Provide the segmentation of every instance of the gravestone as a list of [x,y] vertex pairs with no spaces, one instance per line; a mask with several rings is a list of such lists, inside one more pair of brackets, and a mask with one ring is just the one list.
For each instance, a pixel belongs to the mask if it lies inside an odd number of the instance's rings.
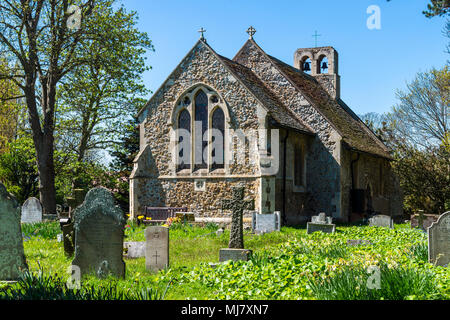
[[432,224],[432,223],[437,221],[439,217],[439,215],[431,214],[425,214],[422,212],[417,213],[419,214],[415,214],[411,215],[410,220],[410,224],[411,228],[418,228],[426,232],[428,229]]
[[4,185],[0,183],[0,281],[13,281],[18,279],[21,271],[27,270],[27,265],[24,252],[21,225],[21,209],[18,203],[14,197],[8,193]]
[[394,228],[393,223],[393,221],[391,217],[386,215],[376,215],[369,219],[369,226],[385,227],[393,229]]
[[42,207],[40,201],[37,199],[32,197],[32,198],[27,199],[24,203],[22,207],[21,220],[22,223],[37,223],[42,222],[43,213],[42,212]]
[[252,250],[246,249],[241,249],[223,248],[225,249],[220,249],[219,256],[219,262],[224,262],[230,260],[236,261],[240,260],[247,261],[249,260],[252,254]]
[[151,271],[156,272],[169,266],[169,228],[160,226],[152,226],[145,229],[145,236],[146,240],[145,251],[146,269]]
[[134,259],[138,258],[145,257],[145,252],[146,242],[124,242],[124,257],[130,259]]
[[251,255],[251,250],[244,249],[243,232],[243,214],[244,210],[254,210],[254,200],[244,200],[245,189],[241,186],[236,186],[232,188],[232,199],[226,199],[222,201],[222,210],[232,210],[232,217],[230,239],[228,248],[219,250],[219,261],[234,260],[247,260]]
[[332,217],[327,217],[325,213],[321,213],[317,216],[313,216],[311,222],[307,222],[307,234],[310,234],[319,231],[321,231],[325,233],[335,233],[335,228],[336,228],[335,224],[332,223]]
[[253,213],[252,220],[252,228],[254,233],[268,233],[276,231],[280,231],[281,220],[280,219],[280,212],[276,211],[278,212],[276,212],[272,214],[260,214],[256,212]]
[[74,214],[75,250],[75,258],[71,264],[80,268],[81,276],[88,274],[94,274],[100,278],[104,278],[110,274],[114,276],[124,278],[125,274],[125,264],[123,260],[123,247],[124,229],[125,221],[123,213],[114,203],[114,199],[110,191],[104,188],[100,187],[89,191],[83,204],[75,209]]
[[441,215],[437,221],[431,225],[428,229],[428,250],[429,262],[439,266],[448,266],[450,261],[450,211]]

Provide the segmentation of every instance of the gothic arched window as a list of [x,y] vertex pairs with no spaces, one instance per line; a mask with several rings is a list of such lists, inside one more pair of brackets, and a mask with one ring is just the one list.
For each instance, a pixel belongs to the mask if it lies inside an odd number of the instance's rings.
[[191,152],[191,136],[190,138],[191,132],[191,118],[189,113],[185,108],[179,113],[178,124],[178,159],[177,168],[178,170],[189,169],[191,160],[190,158]]
[[225,149],[224,150],[225,127],[225,116],[223,111],[221,108],[217,108],[212,115],[212,153],[212,169],[224,168],[224,155]]
[[206,150],[208,144],[207,139],[204,139],[204,135],[208,128],[208,98],[206,94],[201,90],[197,94],[195,98],[195,156],[195,169],[203,169],[207,168],[207,160],[204,156],[204,150]]

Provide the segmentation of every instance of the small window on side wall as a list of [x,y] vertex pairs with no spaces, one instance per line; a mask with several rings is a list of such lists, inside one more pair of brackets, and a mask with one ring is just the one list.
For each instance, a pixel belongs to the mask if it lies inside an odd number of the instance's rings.
[[294,148],[294,185],[297,186],[303,186],[304,184],[304,152],[303,147],[301,144],[297,143]]

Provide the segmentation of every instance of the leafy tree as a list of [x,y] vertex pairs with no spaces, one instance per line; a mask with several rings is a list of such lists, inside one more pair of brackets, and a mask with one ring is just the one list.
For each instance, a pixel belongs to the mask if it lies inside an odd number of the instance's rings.
[[57,130],[63,148],[77,153],[77,161],[84,162],[87,153],[97,150],[111,148],[118,142],[121,135],[126,134],[128,129],[124,125],[145,101],[140,98],[148,93],[143,84],[141,74],[150,68],[145,65],[144,55],[147,49],[154,49],[146,33],[141,33],[135,28],[136,22],[136,12],[128,13],[122,8],[116,11],[111,8],[106,8],[107,11],[101,13],[110,17],[116,22],[114,28],[110,30],[100,42],[92,42],[89,48],[91,58],[89,64],[79,66],[70,72],[60,88],[57,113],[58,115]]
[[[91,49],[108,37],[110,33],[117,35],[115,16],[110,14],[115,2],[114,0],[0,0],[0,55],[5,57],[9,64],[17,63],[18,68],[9,69],[7,73],[0,74],[0,79],[8,78],[20,88],[25,98],[36,153],[37,165],[39,176],[39,187],[40,197],[45,214],[56,214],[56,208],[54,145],[55,117],[56,107],[57,89],[66,76],[80,66],[89,65],[92,61]],[[121,38],[117,38],[118,44],[120,46]]]
[[414,81],[407,85],[407,92],[397,91],[397,97],[400,102],[387,117],[394,131],[395,139],[399,139],[398,143],[424,147],[441,145],[448,136],[450,129],[450,76],[449,67],[446,66],[440,70],[434,69],[426,73],[419,73]]
[[20,202],[24,202],[28,198],[32,196],[37,196],[38,190],[38,174],[36,164],[36,159],[34,155],[34,147],[32,137],[28,134],[23,134],[18,139],[8,144],[8,151],[0,153],[0,180],[6,187],[9,192],[13,193]]
[[440,70],[432,70],[426,73],[419,73],[414,81],[407,85],[407,91],[398,93],[399,104],[393,108],[392,112],[384,116],[386,123],[380,128],[378,132],[386,143],[394,150],[394,158],[393,167],[399,178],[405,197],[405,212],[414,213],[420,209],[430,213],[440,214],[450,209],[450,149],[447,144],[450,133],[449,121],[450,77],[448,65]]
[[114,158],[111,166],[115,171],[122,172],[127,176],[129,176],[133,169],[133,162],[139,151],[140,146],[139,145],[140,141],[139,130],[139,124],[138,119],[134,118],[129,121],[129,123],[125,126],[126,130],[120,140],[120,142],[115,145],[114,150],[110,153]]
[[115,196],[122,208],[126,213],[129,209],[129,178],[133,169],[133,162],[138,153],[140,148],[139,133],[139,123],[136,118],[132,118],[127,125],[123,126],[127,129],[119,141],[114,147],[114,150],[110,153],[114,158],[111,167],[116,173],[116,179]]
[[431,0],[431,3],[427,5],[427,7],[428,11],[423,11],[423,13],[426,17],[431,18],[435,16],[442,16],[447,15],[450,11],[450,1],[448,0]]
[[[7,147],[17,136],[22,123],[24,110],[23,105],[20,101],[20,91],[13,81],[6,79],[0,79],[0,152],[8,152]],[[0,59],[0,74],[8,69],[6,61]]]
[[450,209],[450,150],[442,146],[433,146],[426,149],[418,149],[408,145],[398,145],[395,154],[396,161],[393,163],[394,169],[400,178],[400,184],[405,196],[404,203],[405,211],[410,214],[415,213],[420,210],[430,213],[440,214]]
[[[437,16],[442,16],[446,15],[450,13],[450,1],[448,0],[429,0],[432,2],[427,5],[427,10],[422,12],[426,17],[431,18]],[[387,0],[388,2],[392,0]]]

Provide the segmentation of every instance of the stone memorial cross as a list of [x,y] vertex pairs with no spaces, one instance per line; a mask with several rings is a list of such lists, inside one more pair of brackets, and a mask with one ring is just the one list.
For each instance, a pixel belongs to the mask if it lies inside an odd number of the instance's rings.
[[232,188],[232,199],[226,199],[222,200],[222,210],[232,210],[232,217],[230,239],[229,244],[229,248],[234,249],[244,249],[243,232],[243,214],[244,210],[254,210],[254,200],[244,200],[244,194],[245,188],[241,186],[237,186]]

